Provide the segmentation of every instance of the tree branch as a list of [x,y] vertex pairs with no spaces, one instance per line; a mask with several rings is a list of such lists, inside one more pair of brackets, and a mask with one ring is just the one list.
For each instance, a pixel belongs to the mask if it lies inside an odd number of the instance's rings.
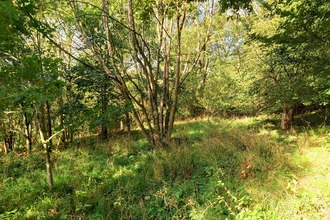
[[[46,140],[42,140],[42,144],[46,144],[51,140],[57,135],[59,134],[69,127],[73,125],[71,123],[70,125],[62,129],[54,134]],[[40,132],[42,132],[41,129]]]

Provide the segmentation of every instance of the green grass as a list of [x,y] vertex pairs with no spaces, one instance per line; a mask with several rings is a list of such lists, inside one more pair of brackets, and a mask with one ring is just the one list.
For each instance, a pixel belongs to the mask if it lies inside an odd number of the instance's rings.
[[[55,150],[52,155],[55,188],[50,192],[48,188],[43,152],[35,152],[30,155],[20,155],[13,153],[0,157],[0,219],[330,219],[330,193],[329,189],[330,179],[330,141],[329,131],[321,115],[311,114],[301,118],[296,118],[293,128],[287,131],[278,130],[279,121],[274,117],[241,118],[225,120],[217,119],[182,122],[176,124],[174,136],[179,142],[171,145],[166,149],[155,150],[149,148],[147,142],[139,135],[114,137],[107,142],[99,142],[96,137],[81,139],[63,151]],[[312,121],[316,123],[305,123]]]

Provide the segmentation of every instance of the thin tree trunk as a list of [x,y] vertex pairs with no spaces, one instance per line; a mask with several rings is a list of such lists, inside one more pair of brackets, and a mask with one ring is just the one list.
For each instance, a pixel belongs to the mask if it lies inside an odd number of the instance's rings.
[[[146,111],[145,107],[138,102],[135,97],[130,94],[129,90],[126,85],[123,76],[122,77],[123,71],[119,67],[118,61],[116,58],[116,51],[114,46],[111,32],[109,27],[108,16],[107,12],[109,11],[108,6],[109,2],[106,0],[102,0],[103,20],[104,27],[107,40],[107,44],[108,54],[111,59],[110,60],[114,71],[110,71],[106,64],[96,51],[92,44],[90,44],[92,50],[97,60],[104,69],[107,75],[112,78],[115,78],[115,82],[123,97],[125,101],[132,109],[132,116],[135,121],[143,134],[151,145],[154,145],[152,127],[150,124],[149,116]],[[148,124],[149,130],[147,130],[140,117],[139,112],[141,112],[147,118],[146,123]],[[140,111],[134,106],[134,104],[138,105],[141,109]],[[128,8],[130,13],[132,13],[132,8]],[[134,46],[132,49],[136,51],[137,48]],[[136,30],[132,29],[130,30],[134,32]],[[130,33],[134,35],[136,33]],[[140,62],[141,65],[144,62]],[[79,20],[79,17],[76,18]],[[128,5],[132,6],[131,4]],[[130,82],[134,83],[133,81]]]
[[15,133],[11,130],[11,126],[14,121],[10,115],[11,114],[7,114],[6,119],[7,117],[7,120],[0,122],[1,123],[0,125],[2,129],[1,128],[3,139],[3,144],[5,153],[7,154],[11,151],[13,150],[15,142]]
[[7,137],[5,138],[7,145],[7,149],[8,147],[9,151],[12,151],[14,147],[15,139],[14,141],[15,137],[14,139],[14,133],[11,131],[9,131]]
[[124,119],[120,120],[120,129],[121,131],[130,132],[130,119],[129,114],[127,111],[124,116]]
[[131,128],[130,126],[131,122],[130,117],[128,112],[126,112],[125,115],[125,130],[126,132],[130,132]]
[[25,124],[24,129],[25,138],[26,146],[26,150],[27,148],[28,152],[31,152],[32,150],[32,128],[31,123],[33,115],[29,120],[27,113],[26,112],[23,114],[24,126]]
[[[38,116],[39,121],[38,126],[40,138],[41,141],[45,152],[46,164],[46,168],[48,181],[49,189],[53,189],[54,186],[53,181],[53,177],[51,163],[50,154],[51,150],[48,144],[48,143],[52,143],[50,138],[47,142],[46,139],[45,134],[49,134],[50,133],[49,129],[51,129],[51,126],[47,126],[47,122],[50,123],[49,118],[50,120],[50,108],[48,104],[47,106],[47,101],[45,104],[45,102],[40,105]],[[47,111],[45,111],[45,106],[47,109]]]
[[53,176],[51,164],[50,153],[49,149],[47,149],[46,154],[46,166],[47,174],[48,184],[51,191],[54,187]]
[[[44,127],[47,127],[48,138],[49,137],[53,136],[52,135],[52,129],[51,114],[51,109],[50,104],[48,100],[46,100],[46,111],[47,109],[46,113],[47,121],[46,119],[47,123],[47,126]],[[49,142],[49,145],[51,149],[53,143],[52,142],[52,138]]]
[[[67,131],[63,130],[61,135],[60,138],[60,142],[59,144],[62,149],[65,149],[66,145],[66,132]],[[59,124],[61,128],[64,128],[64,119],[63,114],[64,113],[60,112],[59,120]],[[58,103],[59,105],[59,109],[63,109],[63,99],[62,95],[60,95]]]
[[180,83],[181,63],[181,37],[184,21],[185,23],[185,14],[184,12],[183,17],[181,21],[181,16],[179,13],[177,16],[177,39],[176,58],[175,74],[174,83],[174,87],[173,102],[170,111],[169,121],[168,130],[166,135],[167,139],[171,137],[174,124],[175,116],[178,100],[178,95],[180,87]]
[[53,179],[52,169],[51,165],[50,150],[44,136],[44,134],[40,125],[39,130],[40,137],[43,145],[44,151],[45,149],[46,165],[47,177],[48,181],[49,189],[52,190],[54,186]]
[[8,150],[5,139],[3,139],[3,143],[4,155],[7,155],[8,154]]
[[6,137],[5,139],[6,135],[6,130],[4,121],[0,119],[1,136],[2,135],[3,137],[3,139],[2,143],[3,141],[3,146],[4,154],[7,155],[8,153],[8,148],[6,142]]
[[[163,139],[163,135],[161,134],[160,121],[161,116],[158,110],[158,99],[157,101],[158,89],[157,78],[153,72],[153,68],[151,64],[151,61],[147,51],[144,47],[147,47],[147,45],[140,42],[138,38],[139,37],[136,30],[135,23],[132,0],[128,0],[128,16],[127,14],[128,21],[128,25],[130,30],[129,33],[129,38],[132,50],[133,59],[137,63],[145,77],[147,86],[146,85],[146,90],[148,98],[148,102],[150,109],[150,115],[149,113],[150,118],[147,124],[152,124],[152,126],[149,126],[149,133],[151,141],[152,141],[152,145],[158,147],[162,147],[164,142]],[[148,114],[145,115],[148,116]]]
[[[107,126],[105,121],[106,117],[105,115],[108,107],[108,101],[106,91],[105,85],[102,85],[101,96],[101,106],[102,104],[101,111],[101,135],[100,133],[101,138],[105,140],[106,139],[108,138],[108,131]],[[105,79],[103,80],[106,80],[106,76]]]

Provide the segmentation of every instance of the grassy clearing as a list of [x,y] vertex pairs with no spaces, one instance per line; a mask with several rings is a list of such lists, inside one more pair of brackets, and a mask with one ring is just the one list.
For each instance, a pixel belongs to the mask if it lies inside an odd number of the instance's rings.
[[213,119],[209,121],[194,121],[178,123],[175,128],[174,141],[167,149],[155,150],[150,149],[145,141],[138,135],[114,138],[106,142],[100,142],[94,137],[79,140],[64,151],[54,151],[52,155],[55,189],[50,192],[47,185],[42,151],[28,155],[18,155],[14,153],[0,159],[1,178],[0,183],[0,219],[227,219],[329,219],[330,195],[329,189],[330,177],[330,163],[328,159],[330,155],[329,130],[326,126],[313,126],[305,121],[315,121],[316,114],[310,118],[296,119],[301,124],[288,131],[279,131],[277,120],[265,117],[228,120]]

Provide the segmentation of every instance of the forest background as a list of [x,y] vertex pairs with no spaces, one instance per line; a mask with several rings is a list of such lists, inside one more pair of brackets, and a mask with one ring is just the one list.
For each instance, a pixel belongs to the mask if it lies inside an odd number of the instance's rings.
[[[260,144],[266,149],[260,149],[259,136],[249,136],[250,129],[277,129],[276,146],[282,141],[291,141],[287,132],[296,137],[296,144],[305,136],[307,143],[316,143],[310,133],[298,133],[309,129],[320,135],[326,135],[330,87],[330,44],[330,3],[324,0],[316,1],[305,0],[231,1],[189,1],[156,0],[100,1],[68,0],[64,1],[32,0],[0,1],[0,123],[1,159],[3,166],[2,190],[6,191],[11,198],[14,194],[9,186],[19,181],[23,169],[30,169],[28,164],[33,163],[41,157],[47,172],[34,175],[45,175],[46,189],[37,193],[39,199],[57,199],[67,197],[70,208],[61,212],[58,208],[38,208],[30,216],[43,215],[70,218],[98,214],[104,218],[109,215],[130,219],[142,215],[146,218],[156,214],[163,217],[184,216],[188,212],[191,219],[219,213],[223,216],[235,217],[260,214],[265,207],[257,209],[250,196],[232,193],[222,181],[209,185],[218,197],[215,203],[214,195],[204,194],[203,199],[197,197],[199,184],[196,178],[223,178],[221,168],[244,179],[271,169],[264,164],[258,169],[246,155],[229,166],[202,163],[203,153],[192,147],[196,141],[203,145],[212,138],[221,138],[221,144],[207,143],[218,147],[210,150],[224,155],[214,160],[232,161],[234,153],[228,150],[231,146],[256,153],[253,149],[266,152],[262,158],[267,159],[269,151],[276,160],[286,153],[275,151],[271,146],[272,135],[268,137],[269,143]],[[80,149],[92,150],[116,160],[116,153],[129,151],[126,157],[133,158],[134,163],[141,163],[146,160],[137,156],[146,153],[156,164],[151,163],[154,181],[147,185],[155,191],[154,198],[139,188],[139,197],[144,198],[157,207],[166,207],[165,211],[149,209],[145,203],[135,215],[117,199],[126,197],[121,195],[98,197],[111,200],[111,205],[97,205],[87,201],[84,189],[79,191],[77,185],[60,187],[56,182],[68,184],[68,177],[55,176],[55,185],[52,168],[57,166],[57,173],[63,173],[54,161],[64,158]],[[183,189],[174,192],[177,203],[156,192],[161,193],[159,182],[177,181],[176,176],[191,180],[190,186],[196,204],[189,200]],[[35,204],[17,209],[14,202],[7,206],[0,204],[0,215],[9,215],[28,218],[28,210],[35,209]],[[164,152],[178,154],[187,159],[187,164],[177,164],[177,168],[167,160]],[[246,116],[256,121],[247,126],[240,123]],[[123,143],[118,152],[114,146],[108,151],[103,148]],[[125,168],[133,165],[126,160],[119,162]],[[318,119],[306,120],[319,110]],[[157,171],[157,162],[167,164],[158,168],[169,175]],[[123,183],[117,180],[110,184],[118,187]],[[84,169],[80,161],[74,164],[80,169]],[[220,211],[215,208],[217,202],[222,205]],[[265,212],[268,217],[273,216],[273,212]],[[50,196],[52,191],[62,195]],[[289,177],[290,183],[298,178],[293,178]],[[94,207],[103,207],[102,212]],[[146,177],[151,174],[144,170]],[[203,131],[207,136],[199,136]]]

